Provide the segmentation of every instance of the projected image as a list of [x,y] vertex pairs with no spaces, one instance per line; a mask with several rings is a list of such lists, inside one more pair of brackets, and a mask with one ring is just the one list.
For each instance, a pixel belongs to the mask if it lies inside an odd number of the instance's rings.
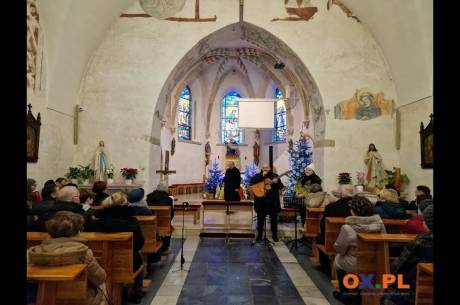
[[232,139],[239,144],[243,142],[243,133],[239,126],[239,121],[238,117],[239,111],[239,98],[241,97],[239,93],[234,91],[231,91],[223,98],[222,103],[222,107],[221,116],[222,120],[221,124],[222,136],[222,142],[226,143]]
[[275,107],[275,113],[274,122],[275,127],[273,133],[273,140],[274,142],[278,142],[285,141],[286,137],[286,110],[285,103],[281,90],[278,88],[276,88],[275,93],[275,100],[276,98]]

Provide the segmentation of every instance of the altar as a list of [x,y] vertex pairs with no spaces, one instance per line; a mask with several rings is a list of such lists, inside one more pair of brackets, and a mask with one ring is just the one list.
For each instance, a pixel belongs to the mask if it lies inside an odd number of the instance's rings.
[[[140,188],[142,188],[144,184],[144,181],[137,181],[130,184],[126,184],[122,182],[118,182],[109,184],[107,184],[107,188],[106,193],[111,194],[118,192],[122,192],[126,194],[133,189]],[[90,191],[92,190],[93,184],[91,183],[89,184],[82,184],[78,185],[79,190],[80,189],[86,189]]]

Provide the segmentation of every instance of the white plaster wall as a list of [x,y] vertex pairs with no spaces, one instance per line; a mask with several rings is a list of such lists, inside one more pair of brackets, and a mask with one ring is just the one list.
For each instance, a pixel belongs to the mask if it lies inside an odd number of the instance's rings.
[[429,122],[429,116],[433,111],[433,97],[429,97],[418,102],[406,105],[400,108],[399,108],[401,115],[401,139],[400,158],[401,172],[407,174],[411,181],[408,187],[407,192],[410,198],[414,197],[415,189],[417,185],[426,185],[433,191],[433,169],[421,169],[420,136],[420,123],[423,122],[426,127]]
[[[153,185],[159,176],[151,172],[159,167],[159,147],[152,144],[152,122],[159,119],[154,114],[157,97],[170,72],[187,51],[206,35],[238,20],[238,4],[231,1],[201,0],[200,5],[200,17],[217,16],[217,22],[205,23],[177,23],[157,20],[153,18],[119,18],[112,27],[90,62],[84,80],[82,92],[82,102],[87,109],[82,115],[81,131],[76,160],[83,162],[91,157],[100,139],[105,140],[115,167],[132,166],[143,167],[138,179],[147,180],[147,185]],[[335,104],[352,96],[357,88],[368,87],[373,91],[385,91],[385,98],[398,100],[388,67],[377,44],[363,25],[348,17],[335,5],[328,13],[325,1],[311,1],[319,7],[319,12],[309,22],[269,22],[272,18],[286,16],[282,1],[270,1],[254,0],[245,2],[245,20],[266,29],[287,43],[301,59],[315,79],[322,97],[325,109],[333,109]],[[374,141],[389,168],[400,162],[394,144],[394,118],[386,116],[369,121],[339,121],[334,119],[332,110],[326,118],[326,138],[335,140],[336,146],[323,148],[325,166],[323,176],[327,188],[335,187],[337,173],[345,170],[353,173],[358,170],[363,170],[363,158],[368,144]],[[176,16],[193,16],[193,5],[188,1],[184,10]],[[224,147],[219,150],[213,145],[217,141],[212,137],[213,154],[223,155]],[[140,12],[137,4],[127,11]],[[153,132],[153,136],[159,138],[160,130]],[[251,143],[250,135],[246,135],[246,140]],[[201,180],[202,172],[196,177]]]

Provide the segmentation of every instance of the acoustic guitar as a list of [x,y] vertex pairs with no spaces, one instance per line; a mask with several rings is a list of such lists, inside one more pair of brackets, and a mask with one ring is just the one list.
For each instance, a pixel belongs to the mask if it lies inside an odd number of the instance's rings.
[[265,178],[264,180],[254,184],[250,186],[250,190],[254,195],[256,197],[265,197],[267,191],[271,189],[271,185],[272,183],[276,183],[280,178],[286,175],[292,171],[290,170],[289,170],[274,178],[275,179]]

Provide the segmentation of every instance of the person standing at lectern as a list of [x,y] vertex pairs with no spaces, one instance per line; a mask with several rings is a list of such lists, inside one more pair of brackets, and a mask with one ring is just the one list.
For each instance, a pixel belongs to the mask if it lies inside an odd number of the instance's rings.
[[241,174],[239,170],[235,167],[235,163],[230,161],[229,166],[229,167],[226,171],[224,179],[224,197],[225,201],[240,201],[239,188],[240,188],[241,180]]
[[278,178],[278,175],[273,172],[269,165],[265,163],[262,167],[262,171],[254,176],[251,181],[251,184],[255,184],[265,180],[265,179],[269,178],[272,182],[266,185],[265,197],[254,197],[254,208],[257,214],[257,241],[261,241],[263,232],[266,215],[270,216],[271,229],[272,233],[272,237],[275,242],[279,242],[277,231],[278,214],[281,210],[279,195],[279,192],[284,186]]

